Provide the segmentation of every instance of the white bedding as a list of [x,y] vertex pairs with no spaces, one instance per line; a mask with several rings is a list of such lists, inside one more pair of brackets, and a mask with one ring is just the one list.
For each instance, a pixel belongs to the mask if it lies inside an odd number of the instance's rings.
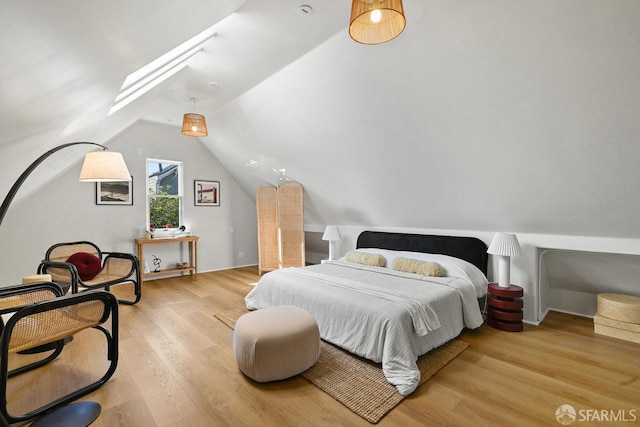
[[[464,327],[477,328],[484,322],[476,299],[483,286],[486,292],[486,277],[480,272],[483,279],[463,277],[430,277],[396,271],[389,268],[364,266],[340,260],[302,268],[291,268],[273,271],[265,274],[257,285],[244,299],[248,309],[259,309],[280,305],[294,305],[309,311],[317,321],[323,339],[358,355],[382,364],[385,377],[404,396],[414,391],[420,379],[420,373],[416,365],[417,357],[458,336]],[[341,278],[334,282],[332,275]],[[398,296],[406,296],[401,303]],[[455,271],[450,265],[447,271]]]

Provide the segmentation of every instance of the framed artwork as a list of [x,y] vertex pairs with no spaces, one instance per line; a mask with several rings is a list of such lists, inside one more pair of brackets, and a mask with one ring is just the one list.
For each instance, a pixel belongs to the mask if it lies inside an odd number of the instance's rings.
[[194,202],[195,206],[220,206],[220,185],[219,181],[194,180]]
[[133,180],[129,182],[96,182],[96,205],[133,205]]

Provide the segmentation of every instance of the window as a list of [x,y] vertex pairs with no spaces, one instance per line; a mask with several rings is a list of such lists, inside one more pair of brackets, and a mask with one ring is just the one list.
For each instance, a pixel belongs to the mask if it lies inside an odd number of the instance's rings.
[[202,45],[217,34],[212,26],[182,44],[137,70],[127,76],[115,100],[114,104],[109,111],[108,115],[115,113],[127,105],[177,73],[187,67],[187,61],[203,49]]
[[152,159],[147,159],[147,226],[149,229],[154,228],[178,228],[182,223],[182,203],[183,195],[182,172],[182,163],[173,161]]

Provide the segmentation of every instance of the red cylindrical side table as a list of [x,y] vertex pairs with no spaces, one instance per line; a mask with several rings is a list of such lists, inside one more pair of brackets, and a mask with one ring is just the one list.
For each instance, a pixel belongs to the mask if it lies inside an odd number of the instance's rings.
[[489,283],[488,288],[488,312],[487,323],[494,328],[505,331],[516,332],[523,330],[523,302],[522,298],[523,294],[523,288],[512,284],[508,287],[501,287],[496,283]]

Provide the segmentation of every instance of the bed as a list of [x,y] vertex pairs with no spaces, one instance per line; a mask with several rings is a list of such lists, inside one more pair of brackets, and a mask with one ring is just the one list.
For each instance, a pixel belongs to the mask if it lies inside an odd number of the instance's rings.
[[[365,231],[359,235],[355,249],[339,260],[300,268],[289,268],[273,271],[264,275],[255,287],[245,298],[246,307],[252,310],[281,305],[294,305],[309,311],[318,323],[322,339],[357,355],[381,364],[385,377],[403,395],[410,395],[419,384],[420,374],[416,362],[419,356],[457,337],[464,328],[475,329],[483,323],[479,300],[486,296],[487,247],[481,240],[471,237],[443,236]],[[432,276],[434,267],[442,277]]]

